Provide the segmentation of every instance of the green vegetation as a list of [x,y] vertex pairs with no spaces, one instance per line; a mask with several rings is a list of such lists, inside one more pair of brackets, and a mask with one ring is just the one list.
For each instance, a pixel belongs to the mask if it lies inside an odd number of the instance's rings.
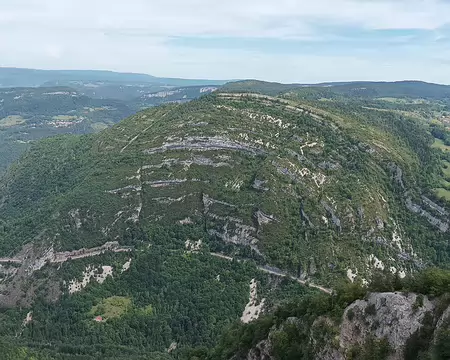
[[389,344],[386,339],[379,340],[371,337],[363,345],[352,348],[347,356],[348,360],[386,360],[390,354],[392,350]]
[[450,146],[445,144],[444,145],[444,141],[440,139],[435,139],[435,141],[431,147],[439,149],[445,152],[448,151],[450,151]]
[[[181,253],[164,252],[158,246],[135,258],[129,271],[113,279],[109,279],[102,285],[91,286],[86,291],[76,295],[63,297],[59,303],[51,305],[39,301],[33,308],[33,321],[13,343],[17,343],[17,347],[8,347],[15,354],[36,354],[36,359],[65,359],[75,355],[84,360],[94,359],[97,355],[105,359],[119,358],[125,354],[131,359],[166,348],[174,341],[179,345],[173,357],[177,359],[202,360],[228,359],[234,355],[238,359],[245,358],[248,351],[270,335],[272,351],[275,359],[309,359],[327,346],[337,346],[336,337],[339,333],[338,327],[345,308],[357,299],[363,299],[369,291],[413,291],[429,296],[440,297],[442,310],[449,306],[450,272],[440,269],[432,269],[402,280],[388,272],[378,274],[369,288],[365,288],[360,285],[342,282],[334,296],[318,293],[291,293],[286,301],[273,312],[249,324],[242,324],[232,320],[238,316],[233,300],[242,305],[248,295],[248,281],[255,273],[255,268],[249,264],[228,261],[201,254],[186,255]],[[425,354],[430,353],[440,354],[436,359],[445,359],[447,331],[440,331],[436,346],[430,346],[434,328],[430,318],[418,333],[414,334],[408,343],[407,358],[416,359],[419,353]],[[385,359],[391,350],[385,341],[369,338],[364,346],[352,348],[348,355],[353,359]],[[97,311],[101,306],[128,309],[118,317],[112,317],[104,323],[93,324],[93,303]],[[14,328],[15,311],[4,313],[0,335],[5,336],[8,326]],[[226,312],[230,310],[235,313],[227,318]],[[259,277],[261,284],[266,287],[264,278]],[[98,261],[103,264],[107,259],[102,257]],[[48,344],[48,348],[40,348],[42,343]],[[315,340],[311,343],[311,333]],[[130,307],[132,297],[134,306]],[[150,307],[149,302],[156,305]]]
[[446,329],[442,329],[439,333],[437,337],[437,340],[435,348],[433,355],[434,355],[435,359],[442,360],[450,358],[450,330]]
[[[7,224],[0,250],[5,254],[19,251],[24,239],[33,239],[45,230],[48,240],[58,233],[57,248],[67,250],[97,246],[118,237],[123,244],[137,245],[150,239],[162,245],[158,236],[180,221],[190,219],[191,225],[179,227],[180,235],[172,245],[174,249],[182,247],[187,239],[208,243],[213,251],[255,258],[264,265],[276,266],[293,274],[315,278],[316,282],[327,284],[345,275],[350,267],[366,272],[369,254],[373,254],[388,267],[414,268],[411,249],[424,261],[445,266],[450,263],[447,236],[418,214],[410,212],[405,205],[405,194],[441,221],[446,220],[422,201],[420,195],[426,193],[433,201],[432,191],[439,179],[440,154],[430,147],[433,138],[421,122],[390,112],[382,113],[364,108],[360,102],[302,102],[293,90],[279,98],[258,99],[247,96],[225,99],[218,93],[187,104],[164,106],[142,112],[97,135],[82,137],[58,137],[36,144],[6,176],[0,191],[6,200],[0,214]],[[176,143],[184,138],[188,147],[207,145],[210,139],[218,139],[226,144],[241,144],[243,152],[229,148],[194,150],[164,148],[164,144]],[[399,247],[390,243],[394,232],[401,236],[402,248],[408,253],[399,260]],[[274,217],[266,223],[254,223],[257,211]],[[82,225],[77,230],[72,214],[77,209]],[[142,202],[142,211],[137,215],[140,222],[126,225],[127,220],[136,216]],[[268,191],[255,189],[255,180],[264,182]],[[205,213],[204,194],[214,201]],[[220,239],[234,237],[238,247]],[[289,106],[300,106],[306,112],[293,111]]]
[[450,201],[450,190],[449,190],[446,188],[440,188],[436,189],[436,196],[439,198],[443,198],[448,201]]
[[[80,136],[63,135],[36,142],[0,180],[0,256],[24,258],[13,266],[18,275],[9,276],[12,265],[5,264],[4,301],[19,308],[0,311],[0,336],[11,339],[11,352],[32,351],[54,359],[139,358],[145,357],[191,359],[238,359],[270,334],[276,359],[309,359],[328,344],[336,344],[339,322],[346,307],[355,300],[364,298],[368,290],[360,285],[364,279],[371,280],[369,291],[412,291],[443,298],[450,287],[448,273],[432,266],[450,267],[448,204],[433,193],[447,175],[445,154],[432,147],[434,139],[427,120],[444,108],[444,99],[432,91],[425,101],[384,101],[377,97],[406,98],[384,84],[377,84],[369,91],[358,91],[354,86],[308,88],[251,82],[231,84],[221,91],[186,104],[169,104],[145,110],[99,133]],[[108,251],[100,255],[58,263],[39,261],[51,250],[58,253],[99,246],[115,240],[131,251],[120,253]],[[237,322],[249,300],[249,283],[254,278],[257,284],[257,302],[264,302],[268,314],[247,325]],[[385,358],[391,350],[382,339],[370,339],[366,345],[351,352],[354,359]],[[68,283],[81,281],[87,268],[101,271],[102,266],[111,266],[113,273],[100,285],[93,277],[82,291],[68,295]],[[301,285],[284,274],[337,291],[333,297]],[[429,351],[429,333],[419,333],[411,354]],[[48,103],[48,116],[72,116]],[[422,274],[401,281],[400,274],[411,274],[424,267],[431,268]],[[415,93],[415,83],[398,85],[409,94]],[[32,310],[32,321],[22,327],[29,306]],[[388,272],[379,276],[375,269],[382,267]],[[124,263],[132,259],[128,270],[122,271]],[[346,280],[357,273],[353,285]],[[96,315],[107,321],[94,322]],[[99,108],[98,104],[88,104],[90,109]],[[310,343],[311,333],[318,342]],[[98,117],[96,122],[111,123]]]
[[[109,319],[121,317],[126,311],[130,309],[131,299],[124,297],[117,296],[113,296],[103,300],[98,304],[92,307],[89,313],[94,316],[101,316],[104,321]],[[151,315],[151,305],[149,311],[143,311],[147,314]]]
[[443,172],[445,177],[450,178],[450,162],[446,161],[443,161]]
[[[133,258],[129,270],[106,280],[102,285],[94,283],[81,292],[73,295],[66,294],[56,304],[49,304],[40,297],[33,307],[33,321],[21,331],[19,342],[37,349],[44,343],[53,350],[52,354],[81,356],[85,359],[96,352],[106,357],[126,353],[136,356],[154,351],[164,352],[174,342],[181,348],[192,346],[213,346],[223,329],[238,319],[248,301],[250,279],[255,278],[259,280],[259,296],[267,298],[269,305],[286,291],[290,296],[298,296],[308,291],[304,287],[287,280],[269,290],[267,277],[257,271],[254,265],[248,262],[232,262],[205,254],[187,254],[182,251],[171,251],[159,246],[154,246]],[[20,313],[9,310],[1,313],[0,336],[10,336],[12,327],[14,333],[20,330]],[[79,262],[68,262],[63,265],[60,271],[68,281],[74,271],[73,267],[79,268]],[[108,264],[114,258],[111,253],[96,258],[83,260],[87,264]],[[103,316],[103,322],[94,322],[94,316]]]

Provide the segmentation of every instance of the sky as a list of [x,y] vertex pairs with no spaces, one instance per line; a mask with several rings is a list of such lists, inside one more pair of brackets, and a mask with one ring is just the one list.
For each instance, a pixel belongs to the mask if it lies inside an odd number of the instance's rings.
[[213,79],[258,79],[271,81],[308,83],[330,81],[373,80],[419,80],[450,84],[450,0],[155,0],[0,0],[0,66],[52,69],[98,69],[146,73],[156,76]]

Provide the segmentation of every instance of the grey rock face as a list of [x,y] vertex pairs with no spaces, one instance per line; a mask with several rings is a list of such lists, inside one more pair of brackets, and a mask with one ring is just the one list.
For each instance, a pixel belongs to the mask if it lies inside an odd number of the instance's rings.
[[159,153],[163,153],[167,151],[174,150],[206,151],[222,150],[241,151],[256,155],[265,153],[264,151],[244,143],[234,141],[224,137],[214,136],[216,137],[188,137],[182,140],[174,142],[165,143],[160,147],[153,148],[145,150],[144,153],[148,155]]
[[[346,308],[340,325],[328,317],[319,317],[315,320],[310,329],[310,345],[314,352],[313,360],[343,360],[347,358],[350,350],[356,346],[364,346],[370,338],[387,340],[392,351],[389,356],[388,360],[403,360],[405,347],[409,339],[424,325],[427,315],[432,315],[436,322],[434,337],[435,342],[440,329],[450,326],[450,306],[436,319],[436,306],[425,296],[412,293],[407,294],[397,292],[393,293],[370,293],[366,300],[357,300]],[[268,338],[262,341],[252,348],[247,355],[247,360],[273,360],[273,343],[271,339],[275,331],[281,330],[288,324],[294,325],[299,329],[304,329],[308,326],[303,318],[289,318],[277,328],[273,328],[269,334]],[[323,337],[323,331],[315,331],[326,327],[332,328],[331,337]],[[335,336],[338,332],[339,336]]]
[[264,340],[260,342],[259,342],[255,347],[250,350],[247,356],[247,360],[274,360],[275,358],[271,355],[272,347],[270,340]]
[[439,213],[440,215],[445,216],[449,215],[447,211],[442,207],[432,201],[428,198],[424,196],[421,197],[424,203],[431,208]]
[[450,305],[444,312],[441,316],[437,322],[435,331],[434,336],[434,342],[436,342],[437,338],[438,333],[439,335],[440,330],[446,327],[450,327]]
[[396,182],[404,189],[405,189],[405,186],[403,180],[403,172],[401,168],[397,165],[394,163],[393,163],[389,165],[390,169],[393,173],[393,176]]
[[430,213],[426,211],[420,206],[412,202],[411,198],[408,197],[405,202],[407,209],[422,216],[427,219],[428,222],[434,226],[436,226],[442,232],[447,232],[449,228],[449,224],[448,223],[437,218],[430,214]]
[[334,211],[331,207],[331,206],[326,203],[327,202],[322,201],[322,205],[325,209],[330,215],[335,226],[340,230],[341,228],[341,221],[336,215]]
[[406,342],[421,326],[426,313],[434,310],[434,305],[429,301],[427,297],[423,297],[423,306],[418,306],[416,302],[418,295],[414,294],[390,293],[371,293],[367,300],[358,300],[349,306],[345,311],[340,331],[340,343],[341,349],[348,349],[354,345],[363,345],[370,334],[378,339],[386,339],[394,351],[389,359],[403,359],[403,353]]
[[301,208],[301,217],[303,221],[309,225],[309,227],[314,228],[314,226],[311,221],[309,217],[306,213],[303,208],[303,205]]
[[266,181],[255,179],[253,184],[252,187],[257,190],[266,191],[270,190],[268,189],[270,188],[265,187],[265,184],[268,182]]
[[254,217],[256,220],[259,226],[270,223],[270,222],[277,221],[274,217],[273,215],[269,215],[260,210],[258,210],[254,215]]

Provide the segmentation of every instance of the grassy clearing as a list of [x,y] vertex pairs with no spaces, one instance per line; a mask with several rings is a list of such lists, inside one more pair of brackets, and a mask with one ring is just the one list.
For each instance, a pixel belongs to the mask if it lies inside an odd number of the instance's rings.
[[445,152],[450,151],[450,146],[445,145],[443,141],[440,139],[435,139],[435,141],[432,146],[433,148],[437,148],[440,149]]
[[131,299],[126,297],[115,296],[108,298],[103,300],[97,305],[92,308],[89,314],[95,316],[102,316],[104,320],[115,318],[122,316],[131,306]]
[[436,191],[436,195],[440,198],[442,197],[446,199],[448,201],[450,201],[450,191],[446,189],[442,188],[439,188],[434,191]]
[[430,102],[424,99],[408,99],[404,98],[386,97],[379,97],[381,98],[376,98],[376,100],[399,104],[427,104]]
[[12,116],[8,116],[0,120],[0,128],[5,127],[3,128],[10,127],[11,127],[25,123],[25,119],[18,115],[10,115]]
[[441,187],[445,189],[450,190],[450,181],[445,180],[441,180]]

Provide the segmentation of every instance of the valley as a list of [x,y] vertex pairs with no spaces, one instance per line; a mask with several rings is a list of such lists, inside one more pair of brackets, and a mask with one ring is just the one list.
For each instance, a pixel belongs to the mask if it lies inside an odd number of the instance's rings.
[[[79,85],[73,88],[69,87],[0,88],[0,176],[4,173],[8,166],[19,158],[21,154],[29,148],[32,143],[46,137],[67,134],[83,134],[101,131],[142,109],[166,103],[177,102],[186,102],[217,89],[213,86],[196,86],[179,88],[175,87],[164,87],[165,91],[153,92],[157,89],[138,85],[126,85],[122,83],[108,84],[108,98],[102,97],[99,93],[95,94],[85,90],[92,88]],[[130,91],[136,91],[128,96],[123,96],[122,91],[123,86]],[[101,88],[106,85],[102,83],[94,88]]]

